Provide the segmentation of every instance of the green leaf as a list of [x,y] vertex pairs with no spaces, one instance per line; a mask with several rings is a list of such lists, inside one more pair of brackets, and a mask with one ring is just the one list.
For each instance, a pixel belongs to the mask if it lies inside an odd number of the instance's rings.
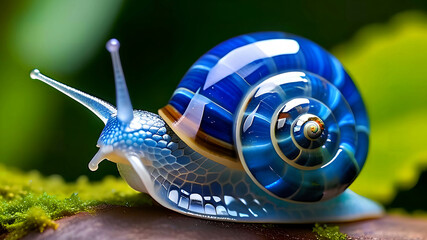
[[397,15],[386,24],[373,25],[363,28],[350,42],[338,47],[332,51],[349,71],[362,94],[369,113],[371,124],[370,147],[368,159],[364,169],[351,188],[360,194],[384,203],[392,200],[396,192],[396,187],[409,188],[415,185],[420,172],[427,163],[427,150],[425,142],[427,127],[426,121],[427,117],[427,82],[426,78],[427,74],[427,16],[419,12],[408,12]]

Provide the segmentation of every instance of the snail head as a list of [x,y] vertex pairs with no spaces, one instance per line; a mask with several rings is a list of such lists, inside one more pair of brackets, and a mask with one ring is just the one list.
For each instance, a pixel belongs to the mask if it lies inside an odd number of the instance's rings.
[[154,150],[156,148],[160,148],[162,143],[165,148],[167,143],[164,139],[168,139],[168,136],[164,121],[156,114],[144,111],[136,110],[132,112],[134,116],[130,123],[125,123],[120,120],[117,115],[113,114],[106,124],[98,140],[97,145],[100,149],[90,162],[89,165],[90,170],[94,171],[98,169],[99,163],[105,159],[109,160],[116,163],[131,165],[135,168],[138,168],[133,165],[140,164],[133,162],[134,157],[146,162],[145,164],[150,165],[153,158],[149,156]]

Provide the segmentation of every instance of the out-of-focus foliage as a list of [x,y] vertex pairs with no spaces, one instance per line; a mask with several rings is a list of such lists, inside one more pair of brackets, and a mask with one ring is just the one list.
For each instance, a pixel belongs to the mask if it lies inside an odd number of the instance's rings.
[[393,199],[397,187],[406,188],[414,186],[420,173],[427,165],[427,150],[425,140],[427,112],[427,66],[427,15],[417,12],[407,12],[394,17],[389,23],[372,25],[363,29],[348,43],[336,48],[332,51],[342,62],[350,72],[357,84],[367,106],[371,122],[370,152],[364,169],[351,188],[364,196],[386,203]]
[[25,1],[9,3],[10,12],[2,11],[9,24],[0,29],[2,37],[0,41],[0,110],[1,114],[0,123],[0,152],[2,156],[1,162],[18,166],[24,166],[33,161],[37,161],[36,150],[51,132],[52,118],[49,113],[58,111],[58,106],[46,92],[41,92],[42,88],[34,87],[36,83],[28,78],[29,71],[34,68],[48,69],[58,75],[74,71],[87,63],[97,50],[103,47],[105,37],[109,33],[123,1],[105,0],[83,1],[85,0],[67,1],[44,0],[42,1]]
[[427,219],[427,211],[423,210],[419,210],[411,211],[410,212],[405,209],[401,208],[391,208],[387,210],[387,212],[388,214],[402,216],[407,216],[409,215],[414,218]]
[[17,239],[25,235],[28,231],[37,230],[42,231],[48,227],[56,228],[57,224],[53,220],[83,211],[89,211],[95,207],[104,204],[128,206],[138,206],[151,204],[151,198],[146,195],[137,192],[131,189],[122,179],[110,176],[99,182],[89,182],[87,177],[80,177],[75,183],[66,183],[61,176],[57,176],[44,177],[37,171],[26,173],[0,165],[0,235],[5,232],[9,232],[8,239]]
[[98,49],[102,48],[103,42],[106,36],[110,30],[122,5],[122,1],[110,0],[96,0],[88,1],[82,0],[66,1],[44,0],[42,1],[34,1],[28,2],[21,12],[13,17],[12,24],[9,25],[8,38],[9,49],[14,49],[13,57],[24,64],[32,66],[36,63],[38,67],[51,69],[57,73],[70,72],[75,71],[87,63],[89,59]]

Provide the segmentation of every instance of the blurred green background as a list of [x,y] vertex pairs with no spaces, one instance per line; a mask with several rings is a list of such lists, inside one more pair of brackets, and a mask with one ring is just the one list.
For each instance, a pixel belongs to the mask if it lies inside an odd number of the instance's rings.
[[115,95],[110,57],[104,47],[107,40],[114,37],[121,41],[121,58],[134,108],[155,112],[167,102],[180,79],[195,60],[215,45],[227,39],[244,33],[269,30],[290,32],[310,39],[329,50],[341,60],[353,77],[364,98],[370,115],[372,127],[370,153],[364,169],[351,188],[361,194],[381,202],[388,207],[427,211],[427,171],[427,150],[425,141],[427,128],[427,78],[427,2],[422,0],[377,2],[369,1],[254,1],[151,1],[85,0],[65,1],[44,0],[0,2],[0,30],[0,164],[27,170],[36,169],[45,175],[60,174],[69,182],[84,174],[94,180],[109,174],[117,175],[115,164],[105,161],[97,172],[91,173],[86,166],[97,150],[95,144],[104,124],[80,105],[47,86],[29,78],[29,72],[36,67],[49,76],[114,104]]

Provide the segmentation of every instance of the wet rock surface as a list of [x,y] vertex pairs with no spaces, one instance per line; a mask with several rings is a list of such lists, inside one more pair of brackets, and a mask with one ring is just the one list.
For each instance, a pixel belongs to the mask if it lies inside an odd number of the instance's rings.
[[[93,213],[82,213],[56,221],[60,224],[58,230],[48,229],[42,233],[32,232],[23,239],[59,239],[89,239],[93,240],[100,239],[246,239],[317,239],[312,230],[313,224],[256,224],[221,222],[204,220],[188,217],[158,206],[131,208],[111,206],[106,206]],[[387,216],[378,219],[338,224],[341,232],[346,233],[352,239],[427,239],[427,219],[420,219],[396,216]]]

